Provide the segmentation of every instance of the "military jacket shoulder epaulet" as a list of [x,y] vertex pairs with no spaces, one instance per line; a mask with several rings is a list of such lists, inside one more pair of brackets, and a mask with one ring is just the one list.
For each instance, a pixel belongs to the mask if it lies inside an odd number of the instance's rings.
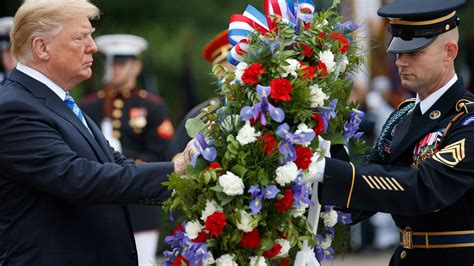
[[416,99],[415,98],[412,98],[408,99],[404,101],[398,105],[397,109],[400,110],[407,106],[408,105],[409,105],[416,102]]
[[92,104],[97,102],[101,100],[105,97],[105,92],[102,90],[100,90],[95,93],[94,93],[87,95],[82,99],[81,104],[84,105]]
[[458,113],[455,117],[452,122],[454,122],[458,120],[461,126],[466,126],[472,124],[474,124],[474,102],[469,99],[464,98],[459,100],[456,104],[455,108]]
[[143,89],[140,89],[136,91],[136,96],[145,100],[152,103],[157,104],[161,104],[163,101],[163,99],[159,96]]

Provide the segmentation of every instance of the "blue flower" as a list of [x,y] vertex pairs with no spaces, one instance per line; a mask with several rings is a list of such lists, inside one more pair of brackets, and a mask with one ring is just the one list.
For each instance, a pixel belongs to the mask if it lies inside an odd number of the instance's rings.
[[200,131],[196,136],[194,144],[194,147],[197,149],[198,153],[194,154],[191,162],[192,166],[196,165],[197,158],[202,154],[203,158],[210,162],[212,162],[216,159],[217,155],[217,151],[214,147],[210,146],[213,142],[210,138],[207,143],[204,136]]
[[263,198],[268,199],[274,199],[276,196],[280,191],[275,185],[271,185],[267,187],[262,190],[258,185],[254,185],[249,188],[248,192],[252,195],[252,199],[253,199],[249,205],[249,207],[252,211],[253,216],[254,215],[260,212],[262,207],[262,200]]
[[301,202],[310,206],[314,206],[315,204],[314,202],[310,200],[310,195],[312,194],[312,190],[311,187],[307,186],[305,182],[296,181],[290,188],[291,189],[293,193],[293,197],[296,208],[301,208]]
[[270,93],[270,86],[265,86],[257,85],[257,92],[259,97],[261,101],[252,106],[246,106],[242,108],[240,114],[243,120],[243,121],[247,121],[251,118],[257,120],[260,116],[260,121],[263,126],[267,125],[266,116],[267,111],[271,118],[275,121],[280,123],[284,120],[285,114],[283,110],[279,108],[274,107],[271,103],[268,102],[268,96]]
[[346,143],[352,138],[354,138],[358,139],[362,136],[363,132],[358,132],[360,125],[361,122],[364,116],[364,112],[357,110],[353,110],[350,114],[349,120],[345,123],[344,128],[343,138],[345,139]]

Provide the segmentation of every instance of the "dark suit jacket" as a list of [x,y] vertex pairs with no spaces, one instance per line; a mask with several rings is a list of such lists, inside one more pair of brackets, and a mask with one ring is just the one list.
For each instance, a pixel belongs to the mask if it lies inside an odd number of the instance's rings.
[[0,266],[21,265],[61,266],[66,265],[137,265],[136,250],[127,210],[124,205],[131,203],[156,204],[169,195],[161,184],[173,169],[173,163],[151,163],[136,165],[112,150],[96,125],[86,115],[86,120],[94,137],[59,97],[43,84],[15,69],[0,92]]

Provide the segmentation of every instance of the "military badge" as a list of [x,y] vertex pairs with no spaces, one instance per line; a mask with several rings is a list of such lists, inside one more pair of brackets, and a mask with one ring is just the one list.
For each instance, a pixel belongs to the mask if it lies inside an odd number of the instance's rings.
[[455,166],[465,158],[465,139],[463,139],[445,147],[434,155],[433,158],[435,160],[452,168]]
[[129,124],[132,129],[133,129],[134,133],[139,134],[142,132],[143,128],[145,128],[147,124],[147,109],[138,107],[134,107],[136,108],[131,108],[129,111]]
[[161,138],[166,139],[170,139],[173,137],[174,133],[174,129],[170,119],[166,118],[168,119],[163,120],[163,121],[157,128],[157,135]]
[[468,125],[474,122],[474,115],[472,115],[464,119],[464,120],[460,123],[464,126]]
[[444,132],[445,132],[445,128],[442,128],[428,134],[420,140],[413,150],[413,162],[411,166],[417,168],[421,162],[427,159],[432,157],[436,152]]

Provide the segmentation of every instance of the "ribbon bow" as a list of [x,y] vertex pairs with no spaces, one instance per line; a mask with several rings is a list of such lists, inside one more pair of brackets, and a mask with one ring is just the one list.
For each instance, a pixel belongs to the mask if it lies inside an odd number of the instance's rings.
[[315,10],[315,6],[312,0],[298,0],[295,4],[293,0],[264,0],[265,14],[262,13],[251,5],[248,5],[244,13],[231,16],[229,26],[229,43],[234,46],[227,55],[227,59],[231,64],[236,65],[243,60],[243,57],[248,51],[249,46],[248,41],[248,36],[252,33],[257,31],[263,35],[273,30],[278,26],[274,21],[274,17],[279,17],[282,21],[295,22],[297,27],[298,19],[306,21],[302,16],[312,15]]

